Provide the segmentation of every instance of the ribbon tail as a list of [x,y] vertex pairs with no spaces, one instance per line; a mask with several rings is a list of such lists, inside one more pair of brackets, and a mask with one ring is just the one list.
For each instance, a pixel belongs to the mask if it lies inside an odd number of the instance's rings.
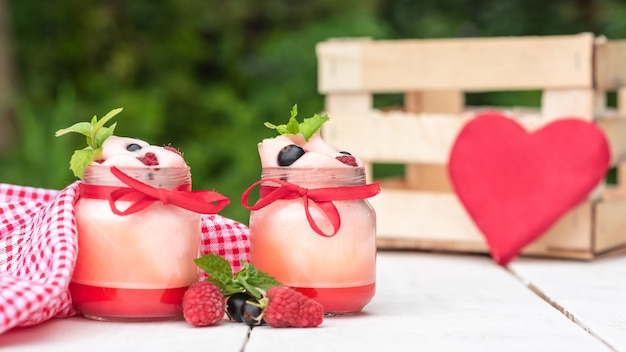
[[321,188],[308,190],[311,198],[317,201],[334,201],[345,200],[364,199],[372,197],[380,193],[380,185],[377,181],[376,183],[353,186],[346,186],[330,188]]
[[340,217],[338,212],[336,208],[332,202],[314,202],[322,211],[322,212],[331,223],[333,227],[333,232],[330,234],[325,233],[317,224],[313,218],[310,212],[310,204],[309,206],[310,199],[307,197],[303,197],[303,201],[305,210],[306,217],[312,229],[318,234],[325,237],[331,237],[335,235],[338,231],[340,227],[341,223]]
[[208,191],[198,191],[196,192],[181,192],[173,194],[170,203],[179,207],[199,213],[204,214],[214,214],[219,212],[230,203],[230,199],[216,192]]

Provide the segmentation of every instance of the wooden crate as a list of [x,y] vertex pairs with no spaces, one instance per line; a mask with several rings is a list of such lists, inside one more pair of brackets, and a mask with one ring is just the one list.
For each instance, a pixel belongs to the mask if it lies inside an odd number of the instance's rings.
[[[587,200],[565,215],[543,236],[524,250],[523,254],[565,258],[590,259],[626,248],[626,41],[611,41],[586,33],[562,36],[405,40],[376,40],[357,38],[332,39],[318,44],[318,89],[325,97],[325,109],[333,121],[324,126],[322,133],[327,141],[361,157],[370,169],[374,163],[404,163],[405,175],[401,179],[381,179],[382,193],[370,200],[378,214],[378,248],[399,248],[487,253],[486,242],[452,191],[446,172],[446,161],[456,135],[465,122],[482,108],[465,105],[466,92],[538,90],[542,91],[540,108],[510,107],[498,109],[516,118],[530,130],[560,117],[573,115],[596,123],[607,133],[612,155],[612,164],[617,170],[618,185],[601,185]],[[400,109],[381,110],[373,107],[374,94],[403,94],[404,106]],[[606,108],[607,93],[616,92],[617,109]]]

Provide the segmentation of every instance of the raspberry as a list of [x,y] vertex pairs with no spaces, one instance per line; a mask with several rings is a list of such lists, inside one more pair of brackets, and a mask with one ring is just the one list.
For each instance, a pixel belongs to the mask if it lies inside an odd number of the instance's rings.
[[337,156],[336,159],[343,163],[347,165],[356,167],[358,165],[354,156],[348,155],[339,155],[341,156]]
[[177,149],[170,145],[168,145],[163,147],[164,149],[175,153],[181,156],[182,156],[182,153]]
[[268,290],[267,295],[269,302],[265,310],[264,320],[272,327],[296,327],[300,328],[309,327],[315,327],[321,324],[323,319],[323,308],[321,304],[286,286],[273,286]]
[[144,164],[147,166],[154,166],[159,165],[158,159],[156,155],[151,152],[147,152],[149,153],[146,153],[142,156],[136,158],[139,160]]
[[207,326],[214,325],[220,321],[224,316],[225,306],[224,299],[218,287],[212,283],[205,281],[192,284],[185,292],[182,300],[183,313],[185,320],[195,326]]

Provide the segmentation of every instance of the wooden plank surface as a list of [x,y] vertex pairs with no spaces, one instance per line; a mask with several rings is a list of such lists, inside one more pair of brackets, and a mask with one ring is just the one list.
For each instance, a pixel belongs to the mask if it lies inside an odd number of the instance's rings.
[[396,253],[380,252],[379,257],[378,289],[374,299],[361,315],[326,319],[322,327],[308,330],[296,329],[283,330],[266,327],[253,329],[245,352],[276,351],[456,351],[610,351],[603,344],[543,301],[524,286],[506,270],[493,264],[489,258],[476,256],[450,256],[420,253]]
[[196,328],[183,321],[148,322],[126,323],[93,321],[78,317],[64,319],[53,319],[36,326],[13,329],[0,336],[0,350],[15,352],[83,352],[87,351],[92,352],[134,351],[138,352],[151,351],[206,351],[237,352],[241,351],[249,331],[248,327],[242,324],[225,323],[209,328]]
[[596,338],[603,341],[616,351],[626,351],[626,304],[624,304],[626,289],[626,255],[598,260],[589,263],[547,260],[518,259],[510,265],[511,270],[525,282],[533,286],[536,291],[557,308]]
[[316,49],[318,60],[318,88],[321,93],[366,91],[376,93],[421,90],[459,90],[466,91],[511,90],[557,88],[592,88],[592,62],[594,37],[590,32],[576,35],[560,36],[471,38],[451,39],[415,39],[395,40],[337,39],[319,43]]
[[394,252],[380,251],[378,257],[377,294],[363,312],[354,316],[326,317],[321,327],[310,329],[278,329],[265,326],[249,329],[245,325],[224,320],[216,327],[194,328],[182,321],[147,323],[117,323],[92,321],[81,318],[54,319],[34,327],[18,328],[0,335],[0,350],[15,351],[185,351],[241,351],[245,352],[274,351],[382,351],[386,350],[419,351],[599,351],[626,350],[624,334],[626,311],[622,302],[626,286],[626,260],[594,264],[559,261],[516,261],[513,266],[518,276],[530,277],[530,281],[584,323],[582,327],[531,290],[509,270],[496,265],[486,256],[447,255],[416,252]]

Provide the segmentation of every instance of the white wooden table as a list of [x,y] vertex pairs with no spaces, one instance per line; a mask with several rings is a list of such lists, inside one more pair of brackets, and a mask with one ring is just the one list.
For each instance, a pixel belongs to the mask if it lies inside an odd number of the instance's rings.
[[225,320],[215,327],[195,328],[183,321],[148,323],[112,323],[91,321],[81,318],[55,319],[33,327],[17,328],[0,335],[0,351],[217,351],[221,352],[292,351],[595,351],[626,351],[626,257],[617,257],[588,262],[517,258],[507,269],[497,266],[486,256],[456,255],[416,252],[392,252],[380,251],[378,257],[377,294],[361,315],[325,318],[321,327],[309,329],[280,329],[264,326],[251,329],[244,325]]

